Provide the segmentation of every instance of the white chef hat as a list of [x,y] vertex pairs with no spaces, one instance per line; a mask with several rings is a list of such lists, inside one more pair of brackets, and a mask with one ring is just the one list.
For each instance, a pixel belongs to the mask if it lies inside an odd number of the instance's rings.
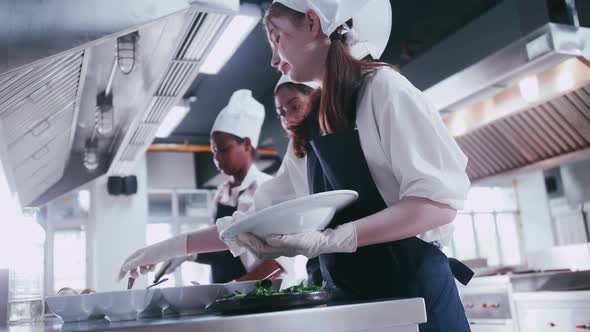
[[252,97],[252,92],[246,89],[235,91],[231,97],[227,106],[219,113],[213,126],[210,132],[223,132],[231,134],[241,138],[250,138],[252,144],[255,149],[258,145],[261,130],[265,116],[265,111],[264,106]]
[[317,82],[296,82],[292,80],[290,76],[286,75],[282,75],[275,87],[275,93],[281,85],[288,83],[291,83],[304,85],[314,90],[320,88],[321,84]]
[[349,19],[353,18],[353,26],[352,31],[356,37],[350,46],[352,55],[357,59],[361,59],[370,54],[375,59],[379,59],[382,55],[388,43],[392,26],[392,10],[389,0],[275,0],[272,2],[278,2],[296,11],[304,13],[311,9],[319,16],[323,33],[329,36],[339,27],[346,23]]

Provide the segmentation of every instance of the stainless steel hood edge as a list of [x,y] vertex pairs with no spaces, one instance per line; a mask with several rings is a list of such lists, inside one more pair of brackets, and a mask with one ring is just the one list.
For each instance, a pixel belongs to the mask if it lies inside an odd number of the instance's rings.
[[544,26],[473,65],[443,80],[424,91],[428,97],[439,111],[451,111],[460,109],[474,102],[497,93],[516,83],[523,78],[541,72],[562,62],[569,58],[579,56],[590,57],[590,28],[577,28],[572,26],[552,23],[548,23]]

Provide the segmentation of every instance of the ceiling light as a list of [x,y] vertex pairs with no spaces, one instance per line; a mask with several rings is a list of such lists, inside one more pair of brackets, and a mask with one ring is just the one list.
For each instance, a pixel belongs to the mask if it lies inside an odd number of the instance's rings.
[[97,96],[97,107],[95,117],[96,115],[96,128],[99,134],[104,136],[109,134],[113,131],[114,127],[114,110],[113,106],[112,95],[107,95],[103,92]]
[[238,15],[233,17],[231,21],[215,44],[210,52],[203,62],[200,68],[200,73],[211,74],[217,74],[225,65],[245,39],[257,25],[261,17],[257,16]]
[[519,88],[522,96],[524,100],[530,103],[536,101],[540,96],[539,82],[537,76],[531,76],[533,77],[528,77],[524,79],[519,82]]
[[576,81],[575,72],[574,74],[575,69],[574,65],[577,64],[574,62],[566,61],[561,65],[560,71],[558,75],[557,82],[558,88],[560,92],[567,92],[575,88],[577,82]]
[[83,212],[89,212],[90,208],[91,200],[90,191],[88,190],[80,190],[78,193],[77,198],[78,204],[80,208]]
[[84,149],[84,157],[83,164],[87,170],[92,172],[96,170],[99,165],[98,142],[92,138],[87,140]]
[[161,124],[155,136],[159,138],[164,138],[169,137],[174,130],[186,116],[190,110],[190,106],[180,105],[182,106],[175,106],[170,110],[168,114],[164,120]]
[[127,35],[117,38],[117,44],[116,51],[117,63],[119,68],[122,73],[126,75],[130,74],[133,70],[136,64],[136,58],[137,42],[139,39],[139,34],[137,31]]

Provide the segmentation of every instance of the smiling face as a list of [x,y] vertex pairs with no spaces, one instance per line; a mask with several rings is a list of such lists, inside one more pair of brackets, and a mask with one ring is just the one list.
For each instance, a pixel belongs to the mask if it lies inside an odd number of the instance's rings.
[[291,83],[292,84],[284,84],[278,88],[275,94],[275,99],[276,111],[281,121],[282,126],[286,131],[289,127],[297,125],[303,121],[309,112],[308,105],[310,101],[312,89],[308,88],[304,90]]
[[305,14],[294,11],[280,4],[274,3],[266,16],[265,22],[267,37],[271,47],[272,53],[271,65],[285,75],[289,75],[294,80],[299,82],[318,81],[322,79],[327,55],[330,44],[329,38],[322,32],[319,18],[315,12],[309,11]]

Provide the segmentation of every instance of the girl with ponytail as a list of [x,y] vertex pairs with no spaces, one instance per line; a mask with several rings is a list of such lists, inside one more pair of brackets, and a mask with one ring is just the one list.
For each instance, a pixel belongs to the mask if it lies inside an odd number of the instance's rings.
[[[388,298],[421,297],[426,301],[427,323],[420,325],[420,331],[470,331],[455,283],[455,278],[466,285],[471,277],[470,270],[457,261],[450,261],[440,249],[452,238],[452,222],[463,203],[470,184],[465,171],[467,160],[433,108],[420,91],[390,65],[362,59],[367,53],[378,59],[385,48],[371,45],[372,35],[382,33],[378,17],[390,9],[388,0],[275,0],[266,13],[264,22],[272,54],[272,66],[296,82],[314,82],[319,86],[308,104],[305,120],[290,128],[293,148],[289,149],[277,178],[265,183],[256,193],[257,209],[299,195],[346,189],[358,192],[358,201],[336,214],[326,230],[292,235],[278,235],[260,239],[251,234],[239,234],[239,243],[261,258],[302,255],[318,259],[323,280],[349,298],[357,300]],[[388,7],[380,10],[380,3]]]

